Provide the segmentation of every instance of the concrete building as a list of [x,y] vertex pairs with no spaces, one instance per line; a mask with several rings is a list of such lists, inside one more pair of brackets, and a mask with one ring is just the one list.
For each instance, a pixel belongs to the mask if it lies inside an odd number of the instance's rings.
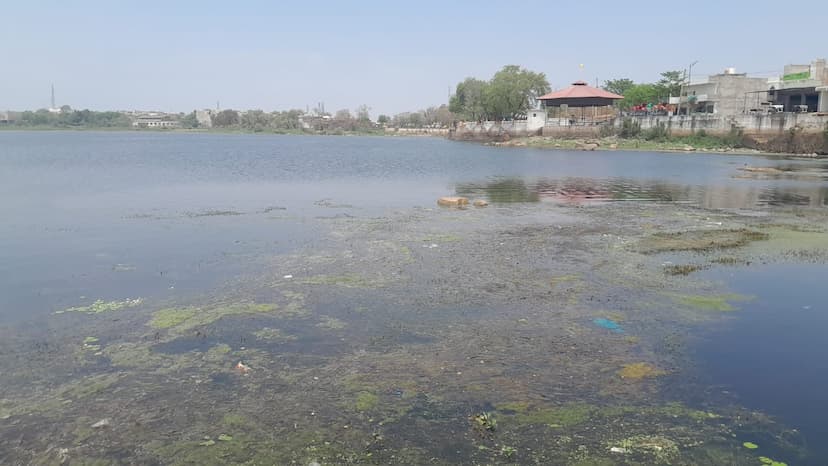
[[180,122],[169,118],[160,114],[145,114],[141,115],[137,115],[132,122],[132,126],[138,128],[175,128],[180,126]]
[[700,113],[715,114],[723,116],[737,115],[747,113],[754,108],[761,108],[761,104],[768,101],[768,81],[764,78],[752,78],[743,73],[736,73],[735,69],[729,68],[722,73],[710,76],[703,81],[688,84],[684,87],[680,101],[682,107],[689,109],[689,113]]
[[204,128],[212,128],[212,110],[196,110],[195,115],[199,125],[199,127]]
[[818,59],[809,64],[797,65],[785,65],[784,74],[778,78],[769,80],[769,96],[776,105],[782,105],[785,112],[828,112],[828,67],[825,59]]

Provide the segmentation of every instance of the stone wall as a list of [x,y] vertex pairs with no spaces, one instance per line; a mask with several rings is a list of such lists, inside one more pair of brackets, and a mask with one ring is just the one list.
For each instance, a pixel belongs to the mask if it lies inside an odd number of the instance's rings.
[[497,122],[493,121],[475,122],[462,122],[458,123],[457,127],[450,132],[449,137],[453,139],[472,141],[505,141],[515,137],[521,137],[541,135],[543,126],[533,127],[532,122],[524,120]]

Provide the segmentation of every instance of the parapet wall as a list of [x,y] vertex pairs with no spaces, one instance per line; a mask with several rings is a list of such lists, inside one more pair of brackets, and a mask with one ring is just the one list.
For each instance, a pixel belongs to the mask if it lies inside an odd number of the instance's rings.
[[[711,134],[727,134],[734,128],[740,129],[745,134],[764,134],[781,133],[786,131],[795,130],[806,133],[824,131],[828,122],[828,115],[816,114],[778,113],[780,114],[748,114],[725,117],[712,115],[708,116],[640,116],[629,117],[639,122],[642,130],[653,128],[660,124],[666,125],[673,135],[688,135],[700,130],[704,130]],[[615,122],[615,127],[620,127],[624,118],[618,118]]]

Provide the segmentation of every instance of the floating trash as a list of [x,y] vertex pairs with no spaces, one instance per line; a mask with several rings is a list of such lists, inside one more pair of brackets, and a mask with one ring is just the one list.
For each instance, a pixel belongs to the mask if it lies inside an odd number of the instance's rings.
[[612,320],[604,318],[597,318],[593,320],[594,324],[598,326],[612,331],[618,333],[623,333],[624,331],[618,323]]
[[247,365],[240,361],[239,361],[235,367],[235,368],[239,373],[244,375],[248,374],[251,370],[250,366]]

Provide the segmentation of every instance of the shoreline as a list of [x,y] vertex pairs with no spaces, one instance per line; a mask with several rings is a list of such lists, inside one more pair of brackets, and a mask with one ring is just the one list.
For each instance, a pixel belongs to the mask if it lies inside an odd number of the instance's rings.
[[604,152],[625,151],[637,151],[667,153],[683,153],[690,154],[697,153],[723,155],[751,155],[818,160],[828,159],[828,155],[783,152],[771,152],[742,147],[698,147],[676,141],[655,142],[637,139],[628,139],[612,138],[583,140],[559,138],[544,136],[513,137],[507,141],[466,141],[479,143],[485,146],[517,148],[528,148],[548,150],[579,151],[600,151]]

